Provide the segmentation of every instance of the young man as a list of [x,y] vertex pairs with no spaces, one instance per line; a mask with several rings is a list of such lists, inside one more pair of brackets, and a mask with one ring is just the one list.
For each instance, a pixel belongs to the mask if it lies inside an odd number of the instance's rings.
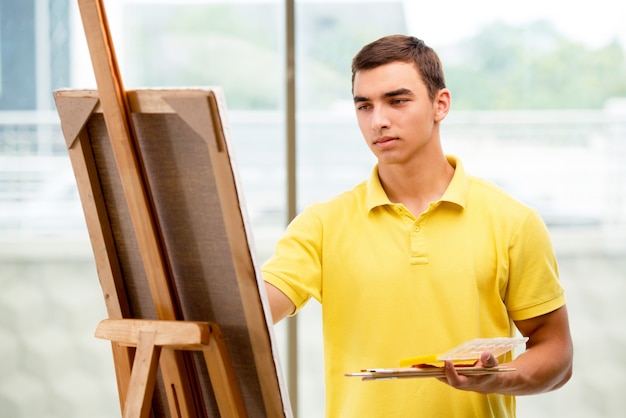
[[[466,174],[459,159],[444,154],[440,138],[440,125],[450,109],[450,92],[446,89],[442,67],[436,53],[417,38],[398,35],[386,37],[365,46],[352,61],[352,89],[360,131],[378,161],[369,180],[327,202],[314,204],[294,219],[277,245],[275,254],[262,268],[274,322],[297,312],[312,296],[322,304],[325,347],[326,416],[331,418],[418,417],[511,417],[515,415],[515,396],[554,390],[566,383],[571,376],[573,351],[563,291],[558,281],[557,265],[547,230],[537,213],[489,183]],[[517,371],[470,377],[458,375],[451,363],[446,363],[446,378],[366,382],[343,375],[367,367],[397,367],[400,359],[423,354],[441,353],[472,338],[514,336],[517,330],[529,338],[525,352],[513,360],[509,354],[497,359],[484,352],[479,364],[490,368],[504,362]]]

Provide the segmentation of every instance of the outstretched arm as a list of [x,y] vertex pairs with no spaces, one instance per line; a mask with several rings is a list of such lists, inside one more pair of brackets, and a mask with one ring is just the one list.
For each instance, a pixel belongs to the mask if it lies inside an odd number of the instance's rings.
[[274,286],[266,282],[265,283],[265,287],[269,302],[273,321],[274,325],[275,324],[287,316],[293,313],[295,309],[295,305],[284,293]]
[[[497,393],[511,395],[527,395],[545,392],[557,389],[564,385],[571,377],[573,360],[573,346],[570,333],[567,310],[564,306],[552,312],[535,318],[515,322],[522,335],[529,338],[526,351],[506,365],[516,368],[515,372],[477,376],[461,376],[457,374],[451,362],[446,363],[446,378],[439,379],[458,389],[486,393]],[[484,353],[478,365],[489,367],[494,367],[498,364],[495,358],[488,353]]]

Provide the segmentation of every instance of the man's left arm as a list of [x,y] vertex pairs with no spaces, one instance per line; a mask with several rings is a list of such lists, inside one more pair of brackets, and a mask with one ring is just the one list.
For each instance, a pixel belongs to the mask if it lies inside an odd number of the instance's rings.
[[[495,393],[510,395],[527,395],[545,392],[557,389],[564,385],[571,377],[573,365],[573,348],[566,305],[554,311],[534,318],[514,322],[522,335],[529,338],[526,345],[526,351],[505,365],[516,368],[516,372],[510,372],[478,376],[460,376],[455,370],[451,362],[446,363],[446,377],[440,380],[458,389],[478,392],[486,394]],[[494,367],[498,365],[497,360],[488,353],[484,353],[477,366]]]

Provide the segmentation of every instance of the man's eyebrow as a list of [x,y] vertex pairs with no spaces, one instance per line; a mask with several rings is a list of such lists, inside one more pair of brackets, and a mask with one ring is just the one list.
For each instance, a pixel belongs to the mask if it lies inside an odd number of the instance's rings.
[[[409,89],[405,88],[399,88],[399,89],[387,92],[382,95],[383,98],[395,97],[397,96],[406,95],[413,96],[413,92]],[[358,95],[353,97],[354,103],[356,103],[370,101],[370,98]]]
[[383,94],[383,97],[387,98],[389,97],[393,97],[401,95],[408,95],[412,96],[413,92],[409,89],[405,88],[399,88],[401,89],[394,90]]

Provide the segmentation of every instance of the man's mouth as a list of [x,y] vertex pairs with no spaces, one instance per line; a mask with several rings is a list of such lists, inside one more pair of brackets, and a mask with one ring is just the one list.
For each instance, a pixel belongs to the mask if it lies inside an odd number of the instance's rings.
[[384,146],[387,144],[389,144],[398,139],[397,137],[386,136],[383,136],[376,138],[373,143],[373,145],[380,146]]

